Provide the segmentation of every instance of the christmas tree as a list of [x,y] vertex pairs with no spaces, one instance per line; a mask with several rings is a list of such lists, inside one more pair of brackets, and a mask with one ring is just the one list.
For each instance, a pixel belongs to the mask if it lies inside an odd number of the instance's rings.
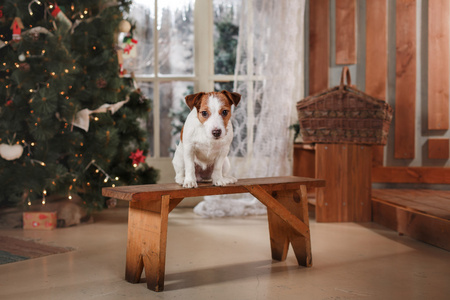
[[69,1],[5,0],[0,3],[0,207],[44,201],[48,195],[61,195],[70,199],[78,193],[87,209],[102,209],[106,203],[101,194],[101,188],[107,186],[156,183],[159,172],[145,163],[145,156],[149,155],[145,132],[139,125],[141,120],[146,118],[150,109],[150,103],[135,86],[132,78],[121,76],[119,32],[127,32],[129,41],[132,27],[129,21],[123,19],[123,13],[129,9],[131,1]]

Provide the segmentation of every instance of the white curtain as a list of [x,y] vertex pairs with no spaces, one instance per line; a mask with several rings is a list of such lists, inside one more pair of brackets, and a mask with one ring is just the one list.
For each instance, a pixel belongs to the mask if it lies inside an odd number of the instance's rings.
[[[229,155],[234,175],[238,178],[264,177],[292,175],[292,162],[293,136],[288,127],[296,122],[296,102],[303,98],[304,68],[304,22],[305,0],[243,0],[240,25],[235,82],[235,90],[243,96],[241,102],[233,111],[233,123],[235,138]],[[196,206],[193,212],[206,217],[236,216],[265,213],[266,209],[259,201],[250,196],[241,194],[233,196],[210,196]],[[248,80],[241,80],[241,75],[250,75]]]

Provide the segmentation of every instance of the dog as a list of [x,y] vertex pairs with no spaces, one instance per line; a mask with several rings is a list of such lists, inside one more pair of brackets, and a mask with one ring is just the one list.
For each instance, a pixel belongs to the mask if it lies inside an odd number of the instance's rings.
[[186,103],[191,110],[187,118],[181,131],[180,142],[177,147],[172,162],[176,174],[175,181],[186,188],[193,188],[198,186],[197,182],[206,182],[211,181],[214,186],[222,186],[234,183],[238,180],[229,175],[230,167],[230,163],[227,157],[233,137],[233,128],[230,120],[232,105],[237,106],[241,98],[240,94],[223,90],[224,91],[206,93],[202,92],[186,96],[185,99]]

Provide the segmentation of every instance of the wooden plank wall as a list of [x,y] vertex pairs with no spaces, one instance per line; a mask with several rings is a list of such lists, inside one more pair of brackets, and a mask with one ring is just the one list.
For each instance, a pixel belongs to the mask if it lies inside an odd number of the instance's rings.
[[396,54],[395,107],[395,158],[402,159],[414,159],[415,155],[415,125],[416,99],[415,95],[416,81],[416,0],[396,0]]
[[[394,107],[394,116],[388,145],[384,147],[373,147],[373,165],[376,170],[373,179],[377,182],[392,182],[392,168],[404,175],[412,170],[421,176],[430,176],[419,180],[426,182],[436,182],[432,173],[443,167],[445,175],[450,169],[450,132],[449,113],[450,67],[450,1],[446,0],[421,1],[413,0],[368,0],[364,1],[346,0],[309,0],[309,95],[330,87],[330,82],[338,82],[336,71],[344,65],[357,65],[351,71],[356,73],[356,77],[365,76],[365,87],[356,87],[369,94],[386,101]],[[331,46],[330,30],[334,30],[336,36],[335,43],[336,52],[330,53]],[[336,57],[334,65],[330,65],[330,54]],[[332,19],[331,14],[335,14],[335,23],[330,23]],[[425,166],[424,172],[416,170]],[[365,31],[357,30],[364,25]]]
[[449,139],[445,138],[432,138],[428,139],[428,158],[433,159],[448,159],[449,157]]
[[327,88],[329,80],[328,76],[329,68],[329,53],[330,43],[329,41],[330,37],[329,30],[330,26],[329,9],[329,0],[316,0],[314,1],[310,1],[309,8],[310,8],[309,13],[309,94],[313,94]]
[[[365,77],[366,93],[383,100],[386,100],[387,78],[387,68],[388,64],[387,49],[387,2],[384,0],[375,0],[369,1],[366,4],[366,68]],[[373,149],[373,165],[378,166],[383,165],[384,151],[384,146],[375,146]]]
[[376,167],[372,168],[372,182],[381,183],[402,183],[425,184],[450,184],[450,168],[434,167],[393,167],[385,166],[383,167]]
[[449,129],[449,65],[450,42],[449,38],[450,28],[450,1],[446,0],[433,0],[429,1],[428,18],[428,101],[428,129],[433,130],[445,130]]
[[356,0],[336,0],[336,48],[336,64],[340,65],[351,64],[356,64],[357,60],[356,51]]

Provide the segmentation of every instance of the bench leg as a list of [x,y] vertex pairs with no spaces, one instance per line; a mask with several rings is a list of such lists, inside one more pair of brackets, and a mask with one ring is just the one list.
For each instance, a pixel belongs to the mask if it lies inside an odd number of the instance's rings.
[[[302,236],[291,230],[290,236],[290,240],[294,250],[297,260],[299,264],[308,267],[312,267],[312,258],[311,243],[310,232],[309,230],[306,236]],[[301,186],[300,190],[294,193],[294,199],[300,199],[300,205],[298,205],[298,215],[299,219],[305,223],[305,225],[309,227],[308,203],[307,194],[307,190],[306,186]]]
[[288,235],[289,227],[282,219],[270,210],[267,211],[269,228],[271,251],[272,255],[272,259],[280,261],[285,261],[287,256],[289,245],[289,239]]
[[[291,243],[299,265],[310,267],[312,266],[312,260],[310,236],[309,230],[305,233],[301,234],[295,230],[279,216],[269,209],[268,210],[268,217],[270,238],[272,254],[273,259],[282,261],[286,259],[289,245]],[[301,186],[300,191],[282,191],[273,193],[273,197],[286,208],[309,228],[307,196],[307,191],[305,186]]]
[[163,196],[160,201],[154,201],[130,202],[129,212],[128,231],[127,253],[126,258],[126,280],[132,283],[139,283],[143,269],[145,269],[147,284],[148,288],[154,291],[162,291],[164,287],[165,264],[168,218],[170,200],[170,196]]

